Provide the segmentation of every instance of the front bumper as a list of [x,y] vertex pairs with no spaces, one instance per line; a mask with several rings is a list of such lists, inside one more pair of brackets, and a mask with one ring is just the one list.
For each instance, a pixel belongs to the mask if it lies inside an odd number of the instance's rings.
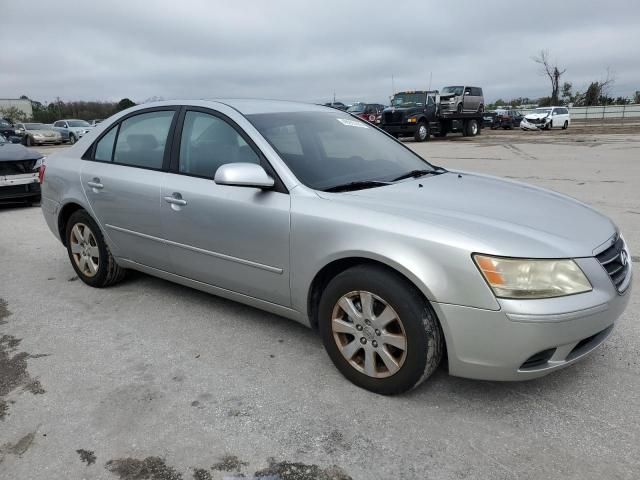
[[591,282],[594,290],[583,294],[542,300],[509,300],[499,299],[501,310],[495,311],[455,305],[434,303],[433,307],[441,321],[447,344],[450,375],[478,379],[504,381],[533,379],[567,366],[583,358],[604,342],[613,329],[615,322],[626,308],[631,292],[632,268],[629,268],[627,281],[629,285],[623,293],[619,293],[604,269],[595,258],[575,259]]
[[532,123],[525,119],[523,119],[520,123],[520,128],[524,130],[530,130],[534,131],[542,129],[544,129],[549,122],[545,121],[540,123]]
[[27,199],[31,199],[35,200],[39,198],[41,194],[40,184],[38,182],[38,173],[28,174],[0,176],[0,202],[8,202],[19,201]]
[[402,124],[393,124],[391,125],[387,124],[383,124],[379,127],[388,133],[392,134],[407,135],[414,135],[418,128],[418,123],[404,123]]

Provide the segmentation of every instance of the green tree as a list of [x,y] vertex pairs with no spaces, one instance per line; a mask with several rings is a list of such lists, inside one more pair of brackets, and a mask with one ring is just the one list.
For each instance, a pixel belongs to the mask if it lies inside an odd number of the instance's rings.
[[124,98],[118,102],[117,107],[117,111],[121,111],[134,106],[137,104],[128,98]]
[[3,108],[0,108],[0,117],[4,118],[12,122],[24,122],[29,119],[25,113],[21,110],[16,107],[7,107]]

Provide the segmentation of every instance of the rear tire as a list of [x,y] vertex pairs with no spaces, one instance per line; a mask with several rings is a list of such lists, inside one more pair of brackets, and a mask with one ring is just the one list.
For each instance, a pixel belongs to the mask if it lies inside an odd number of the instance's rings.
[[466,136],[473,137],[477,135],[479,131],[478,123],[476,120],[472,119],[466,123],[464,134]]
[[414,135],[414,140],[417,142],[429,141],[429,136],[430,134],[428,125],[425,121],[421,121],[418,125],[418,127]]
[[79,278],[88,285],[98,288],[106,287],[116,283],[124,278],[126,270],[117,265],[98,225],[86,211],[82,209],[73,213],[67,223],[65,231],[67,248],[70,261]]
[[[376,393],[388,395],[397,394],[414,388],[434,373],[443,357],[444,341],[440,325],[431,307],[418,290],[403,277],[381,266],[359,265],[344,271],[331,280],[322,294],[319,307],[319,328],[326,350],[334,364],[345,377],[358,386]],[[344,304],[353,306],[354,310],[341,308]]]

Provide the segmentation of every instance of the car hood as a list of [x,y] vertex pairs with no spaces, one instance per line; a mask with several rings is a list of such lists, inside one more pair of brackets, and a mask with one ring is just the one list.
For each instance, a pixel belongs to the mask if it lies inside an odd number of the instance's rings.
[[320,197],[355,205],[389,215],[390,222],[401,217],[407,220],[405,232],[410,233],[414,227],[418,235],[428,235],[430,231],[440,231],[440,238],[463,241],[475,251],[490,254],[519,257],[544,258],[588,257],[593,255],[594,249],[608,240],[617,231],[612,221],[583,203],[564,195],[534,186],[484,175],[462,172],[448,173],[416,179],[382,187],[342,193],[320,193]]
[[550,115],[547,113],[533,113],[525,116],[524,118],[529,119],[542,119],[547,117]]
[[31,160],[36,160],[41,158],[44,156],[35,150],[29,149],[19,144],[5,143],[0,143],[0,162]]

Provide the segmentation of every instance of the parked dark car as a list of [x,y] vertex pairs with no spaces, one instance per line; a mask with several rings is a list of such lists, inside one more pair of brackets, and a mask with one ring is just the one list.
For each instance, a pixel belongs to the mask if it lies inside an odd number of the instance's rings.
[[374,124],[376,123],[380,123],[380,118],[381,114],[384,109],[384,106],[380,104],[356,103],[347,109],[347,112],[359,117],[364,120]]
[[493,128],[494,124],[496,120],[496,115],[497,115],[495,111],[491,111],[489,112],[484,112],[483,115],[483,127],[488,127]]
[[42,163],[43,155],[35,150],[28,149],[22,145],[10,143],[4,136],[0,135],[0,203],[40,203],[41,194],[38,169]]
[[0,118],[0,134],[8,141],[14,143],[19,143],[20,139],[19,136],[16,135],[15,128],[12,122],[7,119]]
[[325,103],[324,106],[335,108],[339,110],[346,111],[348,107],[344,103],[340,102],[327,102],[329,103]]
[[524,117],[520,111],[513,109],[499,109],[495,111],[495,116],[493,124],[491,127],[493,129],[501,128],[506,129],[511,129],[519,127],[521,122]]

